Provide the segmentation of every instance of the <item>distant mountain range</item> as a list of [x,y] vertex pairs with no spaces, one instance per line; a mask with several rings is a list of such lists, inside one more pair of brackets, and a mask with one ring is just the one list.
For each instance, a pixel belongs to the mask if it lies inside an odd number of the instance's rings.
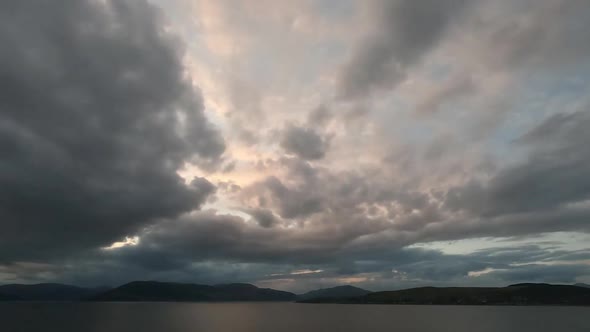
[[291,301],[295,300],[296,295],[289,292],[275,290],[267,288],[259,288],[250,284],[240,284],[242,283],[216,285],[212,286],[208,285],[204,285],[183,283],[174,283],[150,281],[135,281],[113,289],[90,298],[93,301],[173,301],[184,302],[189,301],[193,302],[212,301]]
[[105,291],[108,288],[84,288],[75,286],[52,283],[43,283],[39,284],[28,285],[22,284],[9,284],[0,286],[0,300],[7,301],[11,300],[28,301],[75,301],[85,299]]
[[297,301],[302,302],[311,300],[316,299],[340,299],[353,298],[363,296],[371,293],[370,291],[356,287],[347,285],[329,288],[325,288],[311,291],[297,296]]
[[134,281],[112,289],[100,288],[85,288],[60,284],[40,284],[30,285],[14,284],[0,286],[0,301],[96,301],[197,302],[242,301],[295,301],[305,303],[405,304],[452,304],[477,305],[590,305],[590,288],[587,284],[565,285],[535,284],[529,283],[513,285],[506,287],[424,287],[393,291],[372,292],[352,286],[340,286],[315,290],[300,295],[268,288],[260,288],[250,284],[239,283],[214,285],[207,285],[150,281]]
[[424,287],[393,291],[376,292],[354,298],[338,299],[319,298],[302,301],[308,303],[346,303],[369,304],[430,304],[445,305],[449,304],[462,305],[590,305],[590,288],[568,285],[557,285],[524,283],[526,284],[517,284],[506,287]]

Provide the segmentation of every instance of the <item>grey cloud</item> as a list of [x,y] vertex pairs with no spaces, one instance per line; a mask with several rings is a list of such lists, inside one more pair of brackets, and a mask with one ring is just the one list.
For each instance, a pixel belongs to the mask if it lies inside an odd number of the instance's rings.
[[[520,282],[550,282],[565,283],[574,282],[576,278],[584,276],[590,269],[586,264],[564,264],[560,262],[560,255],[564,251],[554,251],[536,246],[525,246],[523,247],[502,247],[483,250],[463,255],[447,255],[441,254],[430,259],[418,259],[406,265],[399,266],[397,270],[405,272],[407,276],[412,276],[428,281],[437,281],[445,283],[449,280],[460,278],[469,283],[492,283],[498,285],[505,285]],[[478,272],[490,268],[490,272],[482,274],[478,277],[470,277],[468,272]],[[557,264],[540,264],[540,256],[545,257],[545,261]]]
[[276,177],[268,177],[266,180],[252,185],[246,190],[246,195],[252,194],[258,197],[258,202],[261,207],[269,207],[278,208],[280,215],[285,218],[305,217],[322,210],[322,202],[320,197],[301,188],[295,188],[287,187],[281,180]]
[[[515,166],[501,171],[485,185],[475,180],[463,186],[450,189],[446,194],[417,192],[389,178],[382,172],[336,172],[293,158],[281,160],[290,183],[285,182],[274,176],[247,187],[240,193],[245,204],[275,211],[284,218],[296,220],[298,225],[304,225],[305,229],[315,229],[322,234],[333,234],[326,237],[328,246],[346,247],[347,255],[370,253],[400,248],[418,242],[422,242],[494,236],[511,236],[560,231],[589,231],[587,220],[590,211],[587,206],[572,204],[586,196],[580,196],[573,200],[563,200],[553,192],[539,204],[540,197],[515,194],[508,203],[487,188],[500,187],[502,174],[523,166]],[[556,150],[550,149],[556,160],[560,160],[558,151],[571,148],[571,143],[580,144],[585,140],[567,138]],[[547,146],[539,147],[531,142],[533,154],[549,152]],[[547,174],[533,182],[552,183],[551,174]],[[521,183],[516,179],[505,183],[517,185]],[[570,128],[564,132],[573,133],[577,131]],[[584,121],[576,121],[582,129]],[[309,238],[310,244],[318,238]],[[530,192],[525,188],[520,188],[525,192]],[[567,167],[574,169],[575,164]]]
[[317,127],[320,128],[328,124],[332,118],[333,114],[328,107],[324,105],[321,105],[311,111],[308,115],[307,122],[309,126]]
[[513,3],[506,9],[512,11],[511,15],[506,15],[497,22],[480,22],[477,28],[484,27],[480,35],[486,44],[493,47],[487,55],[489,62],[499,68],[515,69],[533,66],[546,70],[552,67],[586,62],[590,56],[590,47],[586,41],[586,32],[590,27],[590,4],[583,0],[550,0],[548,1],[518,1]]
[[[314,237],[312,230],[308,235],[288,229],[255,227],[246,223],[239,217],[215,214],[211,210],[188,215],[173,221],[164,221],[154,225],[140,234],[140,241],[138,245],[103,251],[97,256],[100,260],[125,265],[135,266],[151,273],[164,271],[187,270],[196,262],[216,261],[221,262],[240,262],[254,264],[268,264],[278,266],[312,266],[319,269],[335,270],[337,274],[351,274],[380,271],[396,266],[402,266],[420,260],[435,260],[441,256],[438,252],[391,249],[361,253],[347,249],[344,242],[336,236],[323,236],[324,241],[318,242]],[[376,261],[374,264],[360,263],[360,265],[352,262],[364,260]]]
[[429,95],[421,102],[416,106],[416,112],[423,114],[433,113],[440,110],[440,108],[450,101],[458,100],[466,97],[473,93],[476,89],[473,79],[467,76],[461,76],[452,79],[452,80],[443,84]]
[[449,207],[468,210],[483,216],[496,216],[504,214],[551,210],[566,205],[590,199],[590,154],[585,142],[590,141],[590,133],[587,129],[590,124],[590,118],[587,107],[575,113],[553,115],[521,138],[519,142],[526,145],[530,150],[529,156],[523,163],[502,170],[485,184],[475,180],[464,186],[448,190],[446,203]]
[[291,125],[286,128],[281,141],[281,147],[288,153],[293,154],[303,159],[310,160],[315,160],[322,159],[325,155],[329,146],[329,140],[321,135],[313,129]]
[[258,208],[254,208],[252,209],[244,209],[245,212],[251,215],[258,224],[262,227],[268,228],[276,225],[279,221],[277,217],[273,213],[271,210]]
[[[377,259],[368,264],[361,264],[346,273],[381,272],[382,278],[401,287],[421,285],[480,285],[485,284],[501,286],[518,282],[534,282],[545,281],[562,283],[571,282],[586,275],[590,268],[583,263],[567,262],[561,258],[572,253],[587,255],[590,251],[586,250],[577,253],[564,250],[555,250],[532,245],[528,246],[491,248],[466,254],[445,254],[437,251],[414,248],[408,248],[373,256]],[[489,273],[484,273],[477,277],[470,276],[470,272],[480,272],[490,268]]]
[[496,278],[507,281],[508,283],[527,282],[538,282],[561,283],[575,283],[579,277],[590,274],[590,267],[584,264],[572,265],[553,265],[531,264],[519,266],[491,272],[488,277]]
[[389,1],[381,0],[375,2],[374,14],[375,18],[369,33],[356,47],[350,60],[344,67],[340,79],[339,95],[347,99],[355,99],[365,97],[374,92],[391,89],[405,78],[407,70],[421,60],[446,34],[453,22],[457,20],[467,6],[474,1],[464,0],[431,0],[423,1],[401,0]]
[[[283,218],[294,219],[310,225],[316,224],[333,225],[346,237],[353,237],[393,227],[404,228],[419,228],[437,218],[436,206],[426,194],[402,189],[384,180],[379,172],[368,173],[362,172],[334,172],[329,169],[316,166],[296,158],[284,158],[280,162],[290,180],[287,184],[274,175],[246,187],[241,193],[243,203],[277,211]],[[412,213],[418,209],[420,213]]]
[[139,234],[140,238],[139,244],[135,246],[129,246],[115,250],[107,250],[101,252],[107,259],[122,260],[136,263],[144,267],[158,269],[157,263],[167,258],[173,262],[172,268],[188,266],[197,261],[208,261],[213,260],[255,263],[259,262],[268,263],[319,261],[324,261],[333,254],[333,250],[327,250],[334,245],[327,243],[322,247],[326,249],[324,253],[305,235],[291,229],[272,227],[273,228],[255,226],[236,216],[219,214],[214,211],[192,212],[178,219],[159,222],[152,225]]
[[0,261],[33,259],[64,254],[108,244],[157,219],[174,217],[198,207],[214,189],[205,179],[197,179],[189,186],[175,172],[186,162],[195,162],[206,167],[216,167],[224,150],[224,140],[204,116],[201,95],[185,77],[181,60],[182,52],[177,40],[166,32],[160,13],[144,1],[10,1],[0,3],[0,88],[3,92],[0,101],[0,241]]
[[[571,282],[584,277],[588,272],[588,267],[582,263],[563,261],[562,256],[574,253],[564,250],[553,250],[536,246],[508,247],[493,248],[465,254],[447,254],[434,250],[411,248],[378,250],[359,255],[345,249],[335,250],[327,245],[302,247],[296,245],[296,238],[288,236],[284,233],[281,241],[272,240],[278,235],[261,235],[269,230],[248,226],[238,219],[226,216],[214,216],[205,212],[177,222],[185,223],[180,227],[168,227],[163,224],[144,234],[138,246],[122,248],[104,253],[97,261],[99,265],[120,271],[119,283],[141,276],[153,276],[164,280],[213,282],[226,281],[245,281],[268,284],[285,279],[297,280],[291,287],[316,287],[341,283],[347,283],[346,279],[352,277],[369,277],[361,285],[374,290],[429,285],[505,285],[518,282],[531,281]],[[68,271],[62,276],[68,280],[74,277],[87,283],[97,283],[96,274],[84,275],[78,271]],[[219,236],[212,237],[207,229],[220,222],[224,230],[231,234],[221,241]],[[298,270],[310,270],[314,273],[291,274]],[[92,260],[86,259],[83,264],[90,268]],[[472,276],[469,272],[483,272],[480,276]],[[227,222],[235,224],[227,229]],[[576,252],[587,255],[588,251]],[[114,276],[105,275],[108,279]]]
[[[497,172],[486,182],[475,180],[437,195],[446,188],[424,188],[401,176],[415,163],[396,162],[402,172],[393,172],[382,165],[345,171],[321,167],[321,162],[331,143],[321,130],[337,116],[323,106],[311,112],[304,126],[288,126],[279,144],[292,156],[269,161],[265,173],[278,169],[277,174],[243,187],[231,182],[218,182],[218,188],[202,177],[186,185],[175,171],[189,161],[210,169],[220,166],[225,142],[204,117],[201,97],[184,77],[179,44],[165,32],[159,13],[145,3],[68,1],[43,5],[27,1],[6,1],[0,7],[0,41],[6,46],[0,54],[0,113],[0,273],[32,280],[104,281],[121,282],[139,278],[201,282],[306,280],[306,286],[367,274],[369,288],[424,284],[526,281],[547,276],[546,280],[569,281],[589,273],[577,260],[588,259],[588,251],[570,251],[551,248],[499,248],[462,255],[447,255],[436,251],[407,248],[414,243],[491,236],[514,236],[566,230],[589,231],[590,210],[585,202],[590,196],[590,155],[584,145],[590,139],[588,110],[552,116],[516,142],[529,152],[527,160]],[[460,17],[468,1],[380,1],[375,33],[360,46],[343,73],[341,91],[346,98],[359,98],[393,86],[439,42]],[[235,209],[248,213],[254,220],[212,211],[194,212],[217,190],[244,203]],[[246,114],[259,117],[259,93],[236,84],[232,102]],[[462,98],[472,82],[460,80],[434,94],[423,109],[434,109],[449,98]],[[428,164],[444,156],[458,138],[439,136],[425,151],[421,164]],[[134,234],[140,237],[138,245],[109,250],[95,249]],[[522,63],[519,49],[510,50],[512,41],[499,41],[509,62]],[[367,108],[355,108],[343,116],[355,124]],[[477,279],[469,278],[469,272],[490,268],[497,269]],[[235,133],[256,142],[249,127]],[[291,275],[297,269],[323,270],[317,273]],[[48,261],[43,264],[15,263],[24,260]],[[583,58],[585,50],[581,45],[575,53]],[[529,48],[547,52],[547,45]],[[559,260],[560,267],[547,267]]]
[[[315,234],[302,232],[309,244],[315,244],[327,251],[333,250],[350,258],[356,255],[370,257],[376,253],[399,249],[412,243],[493,236],[503,237],[561,231],[589,231],[589,225],[586,221],[590,214],[590,210],[585,204],[572,204],[586,200],[584,191],[575,191],[576,186],[585,183],[583,178],[576,181],[572,179],[564,197],[560,195],[565,191],[553,190],[549,193],[534,191],[535,196],[525,194],[531,192],[520,178],[536,174],[535,168],[544,169],[545,164],[532,162],[549,157],[562,166],[556,174],[545,172],[539,178],[523,181],[541,186],[549,186],[563,181],[563,172],[578,170],[584,175],[584,164],[571,163],[564,152],[569,150],[571,155],[583,156],[581,144],[586,134],[582,129],[586,126],[584,115],[575,113],[573,122],[578,130],[570,126],[552,130],[550,138],[542,138],[537,133],[539,129],[534,129],[522,139],[531,151],[531,156],[521,165],[512,166],[498,172],[486,183],[474,180],[460,187],[452,188],[445,193],[412,191],[413,185],[407,186],[379,170],[356,172],[331,170],[294,158],[284,158],[280,162],[288,182],[273,176],[244,188],[240,194],[245,205],[274,211],[288,222],[295,221],[299,231],[308,230]],[[553,144],[538,144],[547,139]],[[502,180],[509,174],[511,181]],[[319,245],[316,241],[321,240],[326,241]]]
[[[15,266],[11,269],[24,278],[43,278],[41,271],[55,271],[54,280],[73,280],[79,283],[94,283],[109,280],[119,283],[134,279],[147,277],[164,280],[201,282],[244,281],[268,284],[279,283],[281,279],[297,280],[297,284],[290,287],[316,287],[322,283],[337,284],[350,277],[368,277],[367,281],[360,284],[371,289],[398,288],[425,285],[479,285],[483,284],[500,285],[523,281],[543,280],[543,276],[554,282],[564,282],[585,276],[588,268],[576,261],[587,259],[589,250],[560,250],[557,244],[541,246],[502,247],[481,250],[468,254],[444,254],[439,251],[404,247],[419,240],[428,231],[420,227],[409,231],[397,230],[398,234],[414,234],[407,238],[372,237],[368,243],[357,243],[357,239],[380,232],[366,218],[348,215],[355,209],[350,209],[341,214],[332,215],[338,222],[329,224],[326,219],[319,219],[303,228],[284,227],[280,223],[271,228],[260,227],[236,216],[219,214],[214,211],[194,212],[175,219],[159,221],[136,234],[140,237],[139,244],[115,249],[86,253],[63,264],[70,267],[34,267],[28,268]],[[427,204],[422,198],[411,198],[408,202],[418,208]],[[494,270],[479,277],[471,277],[468,273],[490,269]],[[552,264],[567,264],[573,268],[543,268]],[[463,228],[458,234],[459,238],[470,237],[469,229]],[[290,274],[296,270],[322,271],[306,274]],[[445,231],[439,229],[435,231],[438,240],[445,236]],[[491,233],[502,225],[495,224],[486,232]],[[116,276],[103,271],[118,271]],[[537,273],[534,279],[526,280],[533,273]]]

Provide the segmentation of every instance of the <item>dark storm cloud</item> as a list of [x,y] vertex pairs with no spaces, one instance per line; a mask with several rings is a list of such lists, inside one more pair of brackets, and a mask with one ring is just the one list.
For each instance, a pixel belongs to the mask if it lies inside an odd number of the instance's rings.
[[340,94],[342,98],[353,99],[367,96],[371,93],[392,88],[405,78],[407,70],[418,62],[445,36],[448,29],[470,3],[476,1],[464,0],[430,0],[424,1],[398,0],[392,1],[380,0],[374,2],[374,21],[370,22],[371,28],[367,36],[357,45],[352,57],[343,69],[340,79]]
[[0,261],[32,259],[104,245],[136,231],[150,221],[177,216],[198,207],[215,188],[206,180],[197,179],[187,186],[175,171],[186,162],[193,161],[207,167],[215,167],[224,151],[224,141],[204,116],[201,97],[184,75],[179,44],[166,31],[159,12],[144,1],[39,1],[7,0],[0,4],[0,91],[0,253]]
[[[349,246],[347,242],[355,236],[344,237],[327,230],[317,229],[308,231],[279,228],[271,228],[253,227],[237,216],[215,214],[212,210],[193,213],[171,221],[163,221],[153,225],[140,234],[139,244],[111,250],[101,250],[99,255],[103,260],[123,262],[127,264],[136,265],[152,271],[161,271],[187,268],[196,261],[227,261],[272,264],[309,265],[340,270],[349,273],[371,272],[389,268],[394,264],[400,266],[423,260],[435,260],[440,258],[441,254],[433,251],[402,249],[391,246],[384,248],[373,247],[365,251]],[[353,262],[365,260],[375,261],[373,265],[364,263],[358,265]]]
[[281,146],[288,154],[292,154],[307,160],[315,160],[322,159],[325,155],[329,145],[329,141],[327,138],[323,137],[314,129],[291,125],[286,128],[281,141]]
[[[327,251],[322,255],[320,248],[307,240],[306,236],[301,234],[295,230],[289,230],[256,226],[246,223],[244,219],[236,216],[218,214],[213,211],[205,211],[192,213],[173,220],[158,222],[139,234],[140,240],[139,245],[110,250],[102,250],[103,255],[108,258],[136,263],[145,267],[158,268],[155,264],[163,260],[172,259],[176,268],[189,265],[196,261],[203,261],[212,260],[242,262],[282,262],[295,263],[299,261],[313,261],[324,260],[333,253]],[[327,250],[333,244],[327,243],[321,246]],[[309,253],[315,253],[319,257],[315,257]]]

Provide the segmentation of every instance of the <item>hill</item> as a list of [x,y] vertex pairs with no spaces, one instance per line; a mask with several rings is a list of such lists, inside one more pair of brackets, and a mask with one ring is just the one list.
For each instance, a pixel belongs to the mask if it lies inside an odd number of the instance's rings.
[[16,296],[4,294],[0,294],[0,302],[5,301],[18,301],[21,299]]
[[533,284],[518,284],[505,287],[424,287],[393,291],[376,292],[343,301],[328,299],[314,299],[304,302],[315,303],[342,303],[395,304],[436,304],[445,305],[449,304],[462,305],[590,305],[590,289],[567,285]]
[[338,286],[330,288],[325,288],[311,291],[297,296],[297,301],[308,301],[314,299],[340,299],[353,298],[366,295],[372,292],[356,287],[348,285]]
[[586,288],[590,288],[590,285],[589,284],[581,283],[578,283],[574,284],[574,286]]
[[75,286],[52,283],[43,283],[39,284],[9,284],[0,286],[0,300],[3,296],[10,300],[33,301],[74,301],[83,299],[95,295],[99,292],[104,291],[104,289],[84,288]]
[[178,302],[227,301],[293,301],[295,298],[295,294],[266,288],[259,288],[250,284],[235,284],[205,285],[182,283],[175,283],[151,281],[135,281],[94,296],[90,300],[95,301],[145,301],[164,302],[171,301]]

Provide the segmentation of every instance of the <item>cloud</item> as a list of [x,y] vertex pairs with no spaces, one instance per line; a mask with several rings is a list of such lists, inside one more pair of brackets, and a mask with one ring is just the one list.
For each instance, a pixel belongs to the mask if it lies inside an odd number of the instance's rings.
[[451,101],[457,100],[468,96],[474,92],[476,88],[472,79],[467,76],[459,76],[441,85],[424,98],[424,100],[419,103],[416,108],[416,112],[423,114],[433,113],[440,110],[440,108]]
[[[321,259],[313,256],[305,257],[309,253],[321,253],[305,237],[295,230],[273,227],[257,227],[237,216],[222,214],[209,210],[201,212],[194,212],[173,220],[169,220],[156,223],[138,234],[140,241],[136,246],[126,246],[116,250],[101,251],[105,258],[131,262],[152,269],[174,269],[189,266],[196,261],[225,261],[259,263],[273,263],[287,262],[292,264],[298,261],[311,261]],[[327,253],[320,256],[326,257]],[[166,262],[164,266],[159,265]]]
[[[102,252],[92,258],[76,263],[86,267],[99,267],[97,273],[119,283],[128,280],[151,276],[164,280],[202,282],[207,283],[244,281],[255,282],[260,285],[279,285],[290,290],[306,290],[310,288],[356,282],[361,286],[375,290],[431,285],[482,285],[499,286],[526,281],[572,282],[583,279],[589,272],[588,265],[579,260],[568,260],[569,256],[576,255],[580,258],[588,257],[588,250],[571,251],[536,245],[491,248],[463,254],[446,254],[436,250],[416,248],[388,249],[377,248],[360,253],[345,247],[335,247],[329,243],[319,245],[306,242],[294,232],[274,230],[248,226],[239,217],[215,214],[206,210],[177,220],[172,224],[160,223],[141,235],[142,240],[136,245]],[[84,274],[78,269],[66,269],[14,266],[15,270],[28,270],[32,279],[40,271],[54,270],[57,276],[66,280],[77,279],[77,283],[94,284],[106,281],[93,273]],[[105,273],[105,268],[118,271],[117,275]],[[301,270],[318,271],[315,273],[292,273]],[[4,272],[10,272],[11,268],[4,268]],[[292,281],[283,284],[285,278]]]
[[353,52],[351,59],[346,63],[341,74],[339,84],[339,95],[346,99],[354,99],[366,97],[372,93],[389,90],[405,79],[408,69],[421,61],[424,56],[444,37],[452,24],[457,20],[468,5],[474,1],[458,0],[441,0],[415,1],[407,0],[385,1],[374,1],[373,15],[369,35],[362,39]]
[[258,225],[262,227],[269,228],[275,226],[279,221],[277,217],[273,213],[273,212],[267,209],[253,208],[255,209],[245,209],[245,212],[251,215],[258,224]]
[[530,149],[527,159],[520,164],[505,168],[496,174],[485,184],[475,181],[461,187],[451,189],[447,194],[447,204],[452,208],[461,208],[483,216],[496,216],[504,214],[554,210],[569,204],[582,203],[590,198],[590,154],[584,146],[590,137],[587,128],[590,124],[590,119],[587,106],[577,112],[569,114],[561,113],[551,116],[523,136],[519,142]]
[[290,218],[305,217],[322,210],[322,202],[319,196],[309,192],[303,187],[287,187],[278,177],[270,176],[264,180],[253,184],[249,186],[243,191],[242,195],[246,200],[256,198],[258,206],[264,208],[271,207],[278,210],[279,214],[284,218]]
[[[58,281],[89,284],[120,283],[140,278],[209,283],[251,281],[267,286],[301,289],[354,282],[374,290],[425,285],[497,285],[532,280],[567,282],[588,278],[588,250],[568,249],[571,243],[502,247],[455,254],[416,248],[423,243],[468,239],[476,245],[514,236],[533,237],[546,232],[589,232],[590,200],[588,135],[587,79],[588,48],[583,42],[589,8],[585,1],[537,1],[499,2],[479,0],[371,1],[368,16],[363,16],[364,3],[333,4],[258,2],[247,3],[199,1],[194,3],[156,1],[172,20],[144,1],[65,1],[49,4],[10,0],[0,5],[0,85],[4,93],[0,98],[0,274],[1,280]],[[172,32],[185,36],[188,52]],[[191,82],[197,82],[206,92],[207,100]],[[350,43],[358,30],[363,38]],[[461,250],[461,243],[447,247]]]
[[[512,15],[501,14],[503,17],[480,16],[482,20],[475,29],[483,42],[489,45],[491,52],[484,57],[494,68],[506,68],[510,70],[534,67],[549,70],[553,67],[575,64],[586,61],[590,55],[590,48],[587,43],[583,42],[585,32],[590,26],[590,5],[582,0],[564,0],[554,1],[519,1],[505,9],[513,11]],[[494,22],[488,21],[499,19]]]
[[201,93],[186,79],[181,59],[183,54],[177,40],[167,32],[160,11],[143,1],[61,1],[57,2],[5,1],[0,6],[0,38],[4,51],[0,53],[0,87],[4,92],[0,100],[0,222],[1,261],[36,259],[106,245],[160,218],[172,218],[198,207],[214,189],[206,179],[197,179],[187,186],[175,172],[186,163],[193,162],[210,168],[218,163],[225,147],[223,138],[204,116]]
[[586,265],[582,264],[576,265],[552,265],[529,264],[511,268],[492,271],[488,273],[488,277],[492,277],[512,283],[525,282],[538,282],[561,283],[576,283],[578,277],[586,275],[590,272],[590,268]]
[[307,160],[313,160],[322,159],[325,155],[329,145],[329,140],[321,136],[313,129],[291,125],[286,128],[281,142],[281,146],[286,152]]
[[320,128],[327,125],[333,117],[333,114],[327,106],[323,105],[319,105],[319,106],[312,110],[308,115],[307,121],[308,125],[312,127],[316,127]]

